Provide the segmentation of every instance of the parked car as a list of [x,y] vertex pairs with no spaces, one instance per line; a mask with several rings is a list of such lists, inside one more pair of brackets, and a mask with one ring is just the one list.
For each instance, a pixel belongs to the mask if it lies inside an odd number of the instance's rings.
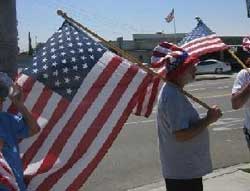
[[196,73],[199,74],[210,73],[214,73],[221,74],[222,73],[231,71],[231,65],[228,63],[223,62],[218,60],[213,59],[209,59],[207,60],[201,61],[197,64],[196,69],[197,67]]

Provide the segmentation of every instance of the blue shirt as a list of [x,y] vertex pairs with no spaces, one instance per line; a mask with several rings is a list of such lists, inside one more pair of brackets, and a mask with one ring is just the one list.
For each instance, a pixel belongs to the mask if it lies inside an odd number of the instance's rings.
[[19,151],[18,142],[20,139],[28,137],[29,128],[28,127],[24,122],[22,118],[22,117],[4,112],[0,112],[0,139],[4,141],[3,150],[2,148],[2,153],[7,162],[11,168],[15,176],[18,185],[20,189],[20,191],[26,191],[26,187],[23,178],[23,169]]

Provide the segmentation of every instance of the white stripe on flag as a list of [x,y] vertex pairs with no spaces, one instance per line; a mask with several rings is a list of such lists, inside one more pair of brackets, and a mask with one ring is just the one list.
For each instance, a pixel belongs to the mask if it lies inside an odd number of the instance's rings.
[[146,114],[149,104],[150,98],[153,92],[151,91],[153,86],[153,83],[150,83],[152,84],[148,87],[149,89],[147,91],[146,96],[145,94],[144,100],[142,105],[142,109],[140,113],[140,115],[144,116]]
[[44,85],[37,81],[36,81],[34,85],[32,87],[31,92],[33,93],[29,93],[24,103],[26,107],[30,110],[33,108],[36,103],[36,102],[40,96],[43,90],[44,86]]

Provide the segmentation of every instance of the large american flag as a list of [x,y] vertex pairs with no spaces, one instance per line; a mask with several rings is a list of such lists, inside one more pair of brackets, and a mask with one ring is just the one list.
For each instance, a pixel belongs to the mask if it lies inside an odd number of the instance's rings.
[[[110,147],[125,123],[136,103],[140,92],[144,90],[151,81],[152,75],[148,74],[126,60],[112,53],[86,34],[71,24],[65,21],[61,28],[48,40],[43,48],[39,50],[34,58],[33,65],[23,71],[17,81],[20,86],[22,86],[25,94],[25,105],[30,109],[40,125],[42,129],[39,134],[29,139],[23,140],[20,144],[20,149],[23,153],[22,157],[24,166],[25,179],[28,186],[28,190],[43,191],[52,190],[59,191],[63,190],[72,191],[78,190],[84,183],[107,152]],[[5,105],[10,110],[14,107],[11,105]]]
[[198,23],[196,27],[182,39],[179,45],[183,48],[191,55],[201,56],[205,54],[223,50],[227,49],[228,47],[227,45],[223,43],[221,39],[213,32],[212,32],[202,20],[198,18]]

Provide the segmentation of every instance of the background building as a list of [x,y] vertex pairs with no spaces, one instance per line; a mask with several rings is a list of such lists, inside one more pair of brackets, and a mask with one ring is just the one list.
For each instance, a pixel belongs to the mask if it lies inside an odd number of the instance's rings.
[[[176,44],[182,40],[186,34],[185,33],[167,34],[166,34],[159,32],[160,33],[152,34],[133,34],[133,39],[131,40],[125,40],[124,41],[122,37],[118,37],[116,41],[111,41],[111,43],[117,46],[130,54],[134,56],[142,62],[150,63],[150,59],[152,54],[152,51],[156,45],[163,41],[167,41]],[[222,41],[226,44],[230,46],[230,47],[243,62],[247,56],[250,56],[245,52],[243,51],[241,46],[242,42],[243,36],[221,36]],[[239,70],[240,66],[232,57],[228,52],[227,49],[226,51],[218,52],[210,54],[208,54],[200,58],[202,60],[210,58],[216,59],[230,63],[234,69]]]

